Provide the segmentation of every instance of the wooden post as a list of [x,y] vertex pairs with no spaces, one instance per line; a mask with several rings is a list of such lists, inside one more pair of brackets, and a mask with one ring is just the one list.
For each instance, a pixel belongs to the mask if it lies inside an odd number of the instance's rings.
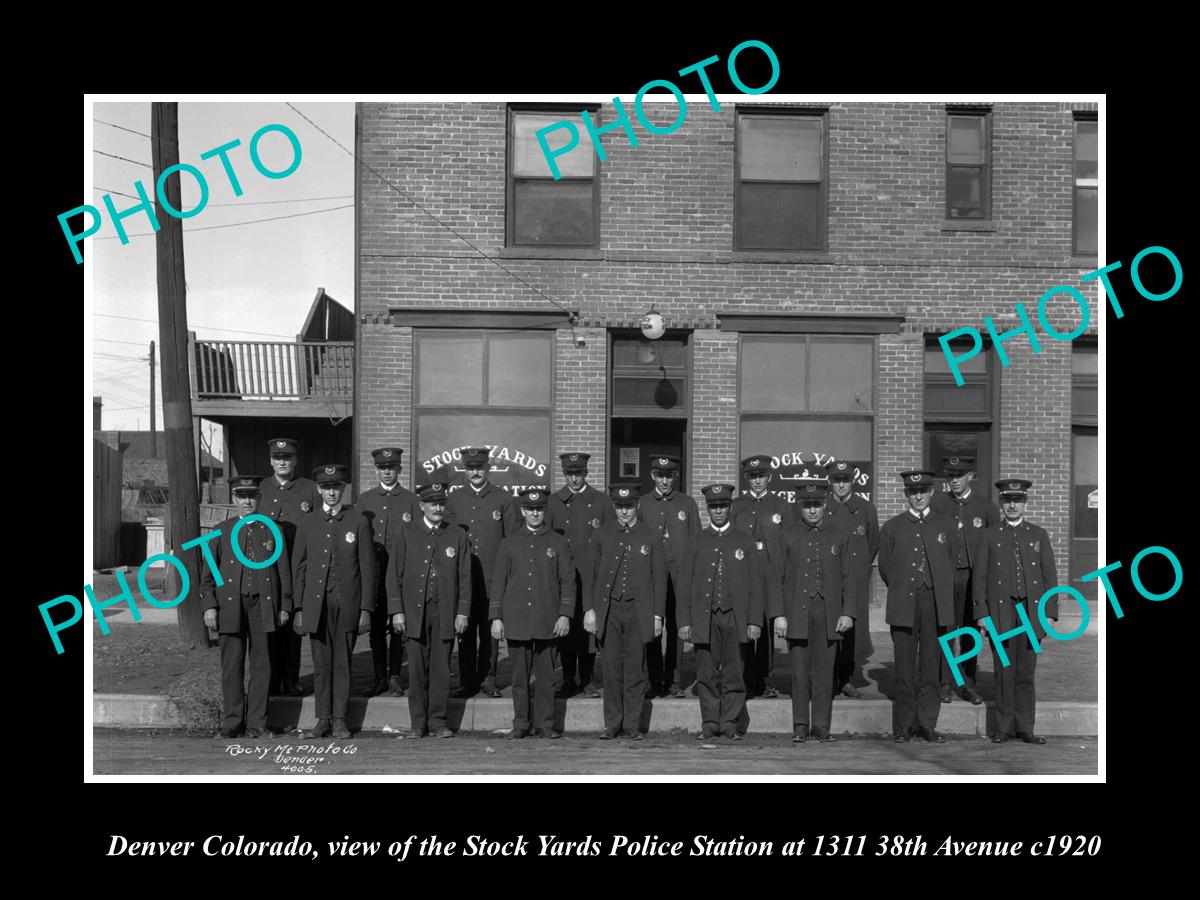
[[[186,646],[209,646],[199,598],[199,549],[181,550],[182,545],[200,536],[197,473],[193,445],[190,385],[185,382],[187,367],[187,337],[186,294],[181,220],[166,213],[161,204],[156,204],[156,215],[161,227],[156,236],[156,259],[160,340],[162,352],[162,392],[169,492],[169,550],[184,563],[191,583],[188,593],[176,608],[181,643]],[[177,103],[156,103],[152,103],[151,139],[154,177],[156,186],[162,173],[179,162]],[[175,210],[183,209],[179,176],[176,170],[165,180],[165,198]],[[166,567],[175,582],[168,589],[168,597],[177,596],[179,587],[177,569]]]
[[150,404],[151,458],[157,458],[156,408],[155,348],[155,343],[152,339],[149,348],[150,394]]

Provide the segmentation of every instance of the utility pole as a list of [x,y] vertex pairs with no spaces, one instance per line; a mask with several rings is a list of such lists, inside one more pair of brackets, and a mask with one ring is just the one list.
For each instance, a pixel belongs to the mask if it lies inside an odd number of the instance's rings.
[[152,339],[149,349],[150,395],[150,420],[151,442],[151,458],[157,458],[156,411],[155,357],[155,343]]
[[[187,343],[186,292],[181,218],[167,214],[156,204],[156,215],[161,227],[156,234],[156,261],[160,339],[163,365],[162,389],[170,510],[170,549],[185,565],[190,583],[189,591],[176,608],[180,639],[183,645],[208,647],[208,635],[199,601],[199,549],[181,551],[181,545],[200,537],[197,471],[194,457]],[[152,163],[156,186],[163,172],[179,164],[178,123],[178,104],[153,102],[151,112]],[[176,210],[183,209],[179,174],[177,168],[164,180],[165,199]],[[168,600],[180,594],[179,574],[174,566],[168,566]]]

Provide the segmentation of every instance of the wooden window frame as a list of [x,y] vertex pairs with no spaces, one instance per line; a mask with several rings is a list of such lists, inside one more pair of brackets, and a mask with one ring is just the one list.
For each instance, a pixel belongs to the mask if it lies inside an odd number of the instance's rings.
[[[947,222],[989,222],[993,219],[992,186],[993,152],[992,148],[993,132],[992,111],[990,107],[948,107],[946,111],[945,130],[945,173],[944,188],[945,198],[944,217]],[[951,122],[953,118],[982,118],[984,122],[983,164],[950,163]],[[981,216],[951,216],[950,184],[952,169],[976,168],[981,171],[982,199]]]
[[1078,202],[1081,190],[1088,191],[1098,194],[1098,177],[1094,179],[1095,183],[1081,185],[1079,181],[1088,181],[1092,179],[1080,179],[1076,173],[1078,163],[1079,133],[1080,122],[1089,122],[1097,125],[1097,164],[1098,162],[1098,116],[1091,112],[1076,112],[1073,117],[1072,191],[1072,254],[1077,256],[1096,257],[1098,253],[1098,223],[1099,212],[1097,203],[1096,246],[1090,249],[1079,249],[1079,233],[1080,215]]

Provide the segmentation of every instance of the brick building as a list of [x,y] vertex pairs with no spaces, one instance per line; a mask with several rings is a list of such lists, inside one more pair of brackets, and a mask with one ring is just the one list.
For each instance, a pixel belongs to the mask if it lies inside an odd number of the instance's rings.
[[[778,491],[818,454],[853,461],[861,471],[858,489],[875,501],[884,520],[904,508],[896,472],[953,453],[974,453],[980,460],[980,488],[995,498],[990,482],[1009,473],[1034,480],[1028,515],[1051,532],[1060,566],[1076,578],[1096,563],[1096,300],[1087,332],[1071,344],[1042,338],[1043,353],[1033,354],[1024,334],[1007,342],[1008,368],[990,351],[966,363],[966,385],[955,387],[935,337],[992,316],[1000,328],[1016,327],[1015,302],[1032,310],[1049,287],[1074,284],[1096,265],[1096,104],[1022,103],[964,106],[928,103],[761,104],[748,97],[714,111],[702,98],[688,103],[685,121],[671,134],[652,134],[634,119],[637,148],[618,127],[602,137],[606,159],[597,159],[575,106],[474,103],[359,104],[357,114],[358,186],[355,453],[362,485],[374,482],[370,448],[391,442],[407,448],[404,479],[454,465],[453,448],[474,442],[497,446],[494,479],[505,484],[562,483],[556,454],[570,450],[591,453],[591,481],[648,480],[647,457],[670,450],[683,455],[683,486],[698,499],[702,483],[738,480],[738,459],[751,452],[774,455]],[[553,179],[534,133],[568,118],[579,128],[579,146],[556,159],[563,178]],[[1079,308],[1062,298],[1050,306],[1050,321],[1064,333],[1079,323]],[[652,308],[664,316],[667,332],[655,342],[642,338],[639,321]],[[660,130],[678,117],[675,103],[646,106]],[[609,103],[590,108],[601,127],[616,118]],[[565,129],[548,140],[561,147]]]

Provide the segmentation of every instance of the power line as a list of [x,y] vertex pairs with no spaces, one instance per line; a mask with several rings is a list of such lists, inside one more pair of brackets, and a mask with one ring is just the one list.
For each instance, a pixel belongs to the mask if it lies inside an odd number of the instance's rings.
[[[143,166],[149,168],[153,171],[153,166],[149,164],[102,151],[97,149],[93,149],[93,152],[116,159]],[[142,198],[134,198],[138,200]]]
[[[303,202],[325,201],[339,199],[352,199],[354,195],[335,195],[331,196],[258,201],[244,201],[233,203],[208,203],[205,207],[234,207],[254,205],[266,205]],[[93,187],[94,191],[105,193],[114,194],[132,199],[140,200],[140,197],[116,190],[98,187]]]
[[146,346],[146,341],[138,342],[127,341],[100,337],[94,337],[93,341],[100,341],[144,347]]
[[[348,204],[342,206],[320,210],[306,212],[226,224],[185,229],[185,233],[191,234],[202,231],[213,230],[288,219],[353,208],[354,204]],[[153,236],[155,232],[127,234],[128,238],[147,236]],[[117,240],[119,236],[108,236],[92,239],[94,240]]]
[[291,103],[285,101],[286,105],[318,131],[346,153],[358,165],[366,169],[415,207],[474,250],[484,259],[493,264],[567,314],[573,333],[575,315],[567,308],[491,257],[467,238],[445,223],[378,172],[360,159]]
[[142,132],[96,118],[93,118],[93,121],[124,131],[128,132],[148,138],[152,136]]
[[109,413],[139,409],[149,409],[149,404],[141,404],[139,405],[120,408],[116,408],[104,410],[104,412]]
[[[208,326],[195,324],[191,324],[191,327],[196,328],[240,334],[247,334],[259,336],[268,336],[277,337],[294,338],[294,335],[275,333],[268,333],[235,329],[229,329],[212,326]],[[159,321],[149,319],[111,314],[93,313],[94,316],[140,322],[143,322],[157,325]]]
[[116,355],[100,353],[93,353],[93,357],[103,359],[129,361],[146,359],[145,357],[141,357],[122,355]]

